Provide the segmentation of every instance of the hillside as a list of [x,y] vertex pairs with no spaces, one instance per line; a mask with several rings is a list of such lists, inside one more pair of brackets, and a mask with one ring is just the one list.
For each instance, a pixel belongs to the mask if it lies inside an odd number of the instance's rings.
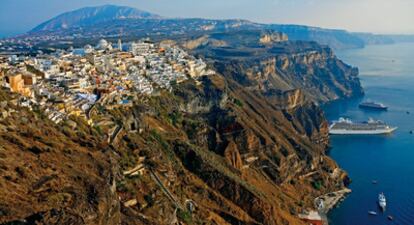
[[[7,112],[0,121],[0,159],[3,163],[0,169],[0,224],[148,224],[161,225],[179,221],[183,224],[262,224],[266,225],[287,224],[305,224],[297,217],[304,209],[314,209],[314,197],[341,189],[349,184],[349,177],[326,154],[328,143],[328,124],[321,109],[314,103],[362,94],[358,79],[350,67],[343,64],[335,58],[330,50],[315,43],[287,42],[285,35],[278,33],[246,33],[233,33],[244,41],[247,34],[250,45],[235,40],[234,36],[220,35],[215,36],[220,42],[237,48],[252,55],[243,57],[226,54],[215,55],[217,46],[204,45],[193,48],[194,53],[204,55],[218,72],[195,81],[191,79],[173,87],[172,92],[162,91],[157,95],[146,97],[134,96],[132,105],[119,108],[107,108],[98,105],[89,116],[96,122],[90,126],[84,120],[74,117],[59,126],[51,122],[38,110],[29,111],[16,105],[18,97],[0,89],[1,110]],[[114,135],[109,135],[104,124],[115,124],[119,129],[113,129]],[[323,86],[319,89],[321,82],[331,80],[335,85]],[[255,56],[254,51],[266,58],[262,59]],[[309,98],[316,91],[316,98]],[[235,50],[224,48],[234,54]]]
[[77,130],[67,124],[59,127],[50,121],[39,111],[33,112],[27,110],[16,105],[17,96],[0,89],[1,112],[0,124],[0,224],[34,224],[38,222],[45,224],[116,224],[120,219],[118,198],[112,186],[116,178],[117,165],[115,161],[116,157],[111,147],[101,140],[97,132],[90,129],[83,121],[77,121]]

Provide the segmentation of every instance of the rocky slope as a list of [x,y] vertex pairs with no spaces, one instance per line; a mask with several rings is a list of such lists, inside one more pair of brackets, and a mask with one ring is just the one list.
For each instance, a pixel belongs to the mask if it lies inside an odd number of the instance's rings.
[[[327,125],[322,112],[307,96],[307,89],[280,89],[276,87],[260,89],[258,83],[266,81],[249,78],[250,65],[246,67],[232,66],[240,77],[220,68],[216,62],[215,66],[224,73],[205,77],[198,82],[190,80],[175,87],[173,93],[161,92],[159,96],[135,98],[132,108],[108,109],[91,114],[93,119],[108,118],[122,128],[112,143],[106,144],[108,130],[97,123],[91,127],[81,120],[74,118],[59,126],[53,124],[38,111],[31,112],[14,105],[15,97],[1,90],[2,111],[7,109],[7,118],[0,121],[1,162],[0,175],[0,223],[15,224],[168,224],[179,221],[183,224],[305,224],[296,217],[304,208],[313,209],[313,199],[320,194],[340,189],[348,183],[348,178],[325,153],[328,142]],[[292,60],[295,66],[306,65],[310,68],[329,59],[320,56],[318,63],[306,64],[304,59]],[[257,70],[273,70],[273,66],[255,66]],[[332,67],[343,73],[347,67]],[[272,76],[270,71],[267,79],[271,80]],[[343,79],[344,85],[349,81]]]
[[67,125],[58,127],[46,118],[39,112],[32,112],[16,106],[16,102],[10,93],[0,91],[0,184],[0,224],[35,224],[39,222],[43,224],[117,224],[121,221],[120,206],[115,187],[117,165],[112,148],[100,140],[98,134],[80,121],[77,130]]
[[99,107],[89,115],[94,122],[90,127],[83,119],[73,117],[59,125],[52,124],[39,110],[29,111],[18,106],[18,97],[0,89],[0,224],[172,224],[178,222],[182,224],[262,224],[267,225],[290,224],[306,224],[296,217],[303,209],[314,209],[314,197],[341,189],[349,183],[349,177],[325,154],[328,144],[328,124],[317,104],[339,98],[353,97],[362,94],[356,70],[337,59],[329,48],[313,42],[288,41],[285,35],[269,31],[235,31],[230,32],[178,38],[177,41],[208,61],[217,74],[175,85],[172,92],[162,91],[153,97],[135,96],[132,107],[114,108]]

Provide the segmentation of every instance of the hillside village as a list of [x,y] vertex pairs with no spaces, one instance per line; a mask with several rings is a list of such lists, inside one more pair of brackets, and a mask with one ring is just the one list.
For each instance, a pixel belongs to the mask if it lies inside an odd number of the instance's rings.
[[117,107],[130,106],[135,96],[150,96],[162,89],[171,91],[172,87],[188,79],[195,79],[199,77],[214,74],[214,71],[207,69],[207,65],[203,60],[195,58],[179,47],[167,42],[155,43],[145,40],[123,44],[120,39],[115,45],[103,39],[94,46],[87,45],[83,48],[63,50],[50,54],[40,54],[35,57],[14,55],[0,58],[0,77],[1,85],[12,92],[20,94],[19,105],[31,108],[38,105],[48,117],[56,123],[60,123],[72,115],[79,116],[89,120],[89,123],[93,123],[87,115],[97,102],[101,105],[109,109]]

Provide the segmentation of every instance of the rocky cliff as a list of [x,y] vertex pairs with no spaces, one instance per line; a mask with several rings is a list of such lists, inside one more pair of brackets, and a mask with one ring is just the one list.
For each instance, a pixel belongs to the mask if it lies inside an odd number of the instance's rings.
[[[37,110],[29,111],[16,105],[17,97],[0,90],[0,100],[4,119],[0,120],[0,186],[0,224],[150,224],[159,225],[176,223],[187,224],[305,224],[297,216],[302,210],[314,208],[314,198],[322,194],[340,189],[349,183],[347,175],[325,153],[328,143],[328,124],[316,103],[362,94],[356,70],[337,59],[330,49],[313,43],[281,41],[279,39],[264,43],[260,41],[265,36],[248,33],[249,39],[238,32],[237,39],[223,34],[217,34],[214,41],[209,41],[212,36],[204,37],[203,45],[193,44],[193,52],[206,58],[218,73],[204,77],[197,81],[191,79],[175,86],[172,92],[162,91],[157,95],[149,97],[136,96],[131,107],[115,108],[102,108],[89,114],[95,123],[90,126],[81,119],[74,117],[59,126],[52,123]],[[218,41],[227,46],[217,45]]]
[[282,101],[294,103],[286,109],[277,108],[263,96],[252,92],[236,82],[218,75],[213,75],[203,79],[199,85],[189,82],[175,89],[174,93],[163,93],[159,96],[135,101],[133,108],[112,110],[105,112],[124,127],[110,146],[100,140],[106,140],[97,127],[90,128],[80,120],[75,122],[77,128],[73,130],[74,123],[58,127],[41,116],[17,107],[8,120],[1,122],[2,163],[1,174],[1,223],[10,222],[25,224],[148,224],[168,224],[178,220],[185,224],[304,224],[295,216],[304,208],[312,208],[314,196],[343,187],[346,175],[324,154],[327,141],[326,124],[319,109],[314,105],[298,104],[294,93]]
[[[303,94],[310,100],[317,102],[324,102],[334,100],[340,98],[347,98],[364,94],[358,78],[358,69],[350,66],[346,64],[337,58],[329,47],[320,45],[314,42],[288,41],[285,38],[283,42],[278,41],[264,44],[262,41],[264,35],[259,31],[249,31],[247,32],[221,33],[204,37],[204,44],[197,47],[193,46],[192,50],[197,54],[208,59],[214,66],[219,71],[227,77],[230,77],[242,85],[270,97],[281,94],[291,92],[297,89],[301,89]],[[218,38],[227,44],[224,47],[211,44],[210,40],[217,40]]]
[[[338,189],[346,185],[347,177],[325,153],[327,141],[327,125],[319,108],[310,103],[293,105],[288,109],[277,108],[264,96],[253,92],[234,81],[218,74],[203,79],[199,85],[189,81],[176,89],[173,94],[165,93],[145,104],[145,108],[155,113],[138,113],[133,116],[138,118],[144,129],[140,135],[127,132],[123,134],[123,140],[133,143],[135,153],[127,153],[126,155],[145,155],[152,171],[160,176],[165,186],[174,196],[171,201],[161,200],[166,196],[158,191],[130,193],[129,188],[140,190],[151,190],[145,186],[153,186],[150,181],[141,180],[137,184],[126,178],[125,185],[132,185],[120,195],[126,197],[120,201],[132,199],[145,199],[149,193],[158,204],[150,205],[145,201],[127,210],[143,212],[156,224],[167,224],[174,215],[174,208],[181,204],[186,207],[185,202],[193,202],[196,208],[188,219],[178,217],[187,224],[303,224],[296,216],[304,208],[313,208],[313,198],[322,193]],[[162,207],[165,217],[159,218],[156,213]],[[291,96],[282,101],[296,101]],[[130,168],[135,166],[133,159]]]

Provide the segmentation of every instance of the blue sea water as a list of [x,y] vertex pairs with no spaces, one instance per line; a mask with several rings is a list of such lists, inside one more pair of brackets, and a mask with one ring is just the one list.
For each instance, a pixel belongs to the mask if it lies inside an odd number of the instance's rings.
[[[409,132],[414,129],[414,44],[404,44],[369,46],[363,49],[351,50],[337,52],[338,57],[349,64],[359,67],[361,80],[366,93],[364,98],[335,102],[324,107],[326,115],[329,120],[335,120],[341,117],[347,117],[353,120],[363,121],[369,118],[379,119],[399,128],[394,134],[379,136],[331,136],[332,148],[329,153],[331,157],[337,161],[340,166],[348,172],[352,182],[350,187],[353,191],[344,202],[329,213],[330,224],[337,225],[380,225],[391,224],[414,225],[414,135]],[[385,112],[366,111],[358,108],[360,102],[368,99],[381,102],[389,106],[389,110]],[[377,205],[377,200],[379,192],[384,192],[387,199],[387,210],[382,214]],[[367,215],[370,210],[379,212],[377,216]],[[393,215],[394,221],[388,221],[388,215]],[[379,181],[373,185],[373,180]]]

